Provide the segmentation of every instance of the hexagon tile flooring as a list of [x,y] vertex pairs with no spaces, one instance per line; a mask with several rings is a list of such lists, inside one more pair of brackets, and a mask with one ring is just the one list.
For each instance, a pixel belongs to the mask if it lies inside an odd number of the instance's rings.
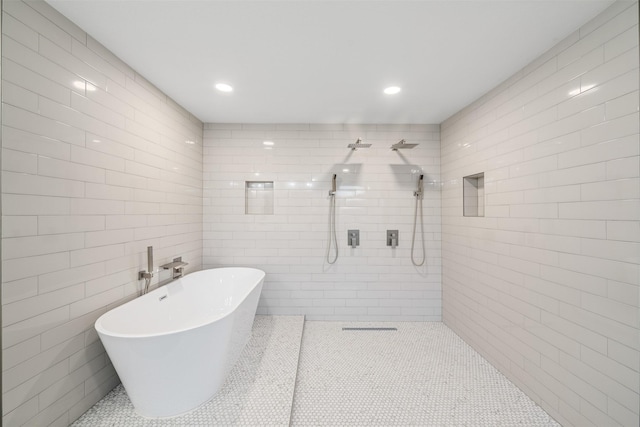
[[229,426],[233,425],[252,426],[271,425],[276,426],[289,424],[299,354],[304,321],[302,316],[259,316],[255,318],[251,338],[222,388],[213,399],[188,414],[168,419],[149,419],[137,415],[124,389],[121,384],[77,420],[72,427],[94,427],[103,426],[126,427],[158,427],[162,426],[189,427]]
[[[304,321],[303,316],[256,316],[252,338],[222,389],[212,400],[189,414],[171,419],[147,419],[136,415],[122,385],[117,387],[74,423],[75,427],[92,426],[140,427],[173,426],[374,426],[497,426],[558,427],[557,423],[520,390],[442,323],[369,323]],[[362,330],[371,327],[396,329],[392,330]],[[361,330],[342,330],[355,327]]]
[[[363,323],[306,321],[304,331],[291,422],[295,426],[403,426],[407,425],[422,426],[560,426],[552,418],[445,325],[437,322],[419,323]],[[397,330],[342,330],[343,327],[359,328],[376,327],[397,328]]]

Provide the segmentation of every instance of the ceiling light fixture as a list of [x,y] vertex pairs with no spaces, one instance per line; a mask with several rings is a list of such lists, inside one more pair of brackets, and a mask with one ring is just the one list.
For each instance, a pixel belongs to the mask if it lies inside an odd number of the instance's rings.
[[264,140],[263,145],[268,146],[273,146],[274,144],[274,142],[272,141],[265,141]]
[[390,95],[396,94],[400,92],[401,90],[401,88],[397,86],[391,86],[384,89],[384,93]]
[[231,92],[233,91],[233,87],[231,85],[223,83],[219,83],[215,85],[215,87],[218,91],[225,92]]

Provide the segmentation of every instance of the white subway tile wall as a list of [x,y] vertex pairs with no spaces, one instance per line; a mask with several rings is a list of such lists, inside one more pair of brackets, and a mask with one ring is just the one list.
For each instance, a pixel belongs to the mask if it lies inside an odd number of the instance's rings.
[[[637,426],[639,418],[640,358],[639,304],[640,220],[638,25],[638,1],[619,1],[515,76],[442,124],[442,179],[443,318],[444,322],[487,358],[558,421],[567,426]],[[485,171],[486,217],[480,218],[463,217],[463,176]]]
[[[3,93],[2,187],[3,425],[68,425],[112,389],[119,381],[92,326],[99,315],[137,295],[141,286],[136,272],[147,267],[146,246],[153,245],[156,267],[178,255],[189,262],[188,272],[202,268],[202,123],[172,101],[85,33],[44,2],[5,1],[4,5],[2,63]],[[168,272],[159,272],[153,282],[168,279]]]
[[[258,310],[260,314],[304,315],[313,320],[368,320],[441,321],[440,248],[440,147],[439,125],[243,124],[204,124],[204,267],[247,265],[264,269],[267,274]],[[420,174],[424,174],[423,218],[426,261],[422,267],[415,267],[410,260],[415,203],[414,193]],[[246,181],[273,181],[274,212],[270,215],[245,215],[245,185]],[[333,174],[337,174],[336,223],[339,258],[332,266],[325,259],[328,242],[331,180]],[[360,245],[354,250],[346,244],[348,229],[360,229]],[[393,151],[389,147],[401,139],[420,144],[411,150]],[[388,229],[399,230],[398,248],[386,247],[386,233]],[[373,146],[353,151],[346,146],[358,138]],[[419,218],[414,257],[419,261],[422,254]],[[268,140],[274,145],[263,145]]]

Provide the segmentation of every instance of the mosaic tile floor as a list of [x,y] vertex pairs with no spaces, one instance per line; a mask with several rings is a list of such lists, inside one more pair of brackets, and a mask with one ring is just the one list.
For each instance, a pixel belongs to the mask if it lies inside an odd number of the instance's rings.
[[75,422],[72,426],[83,427],[112,426],[116,427],[205,426],[218,426],[240,425],[249,426],[272,425],[285,425],[289,424],[301,338],[304,320],[302,316],[256,316],[252,333],[252,337],[219,393],[210,401],[196,410],[186,415],[170,419],[147,419],[137,415],[122,385],[117,387]]
[[[323,426],[346,425],[350,426],[393,425],[442,426],[560,426],[553,419],[442,323],[354,323],[309,321],[305,323],[291,422],[295,426]],[[341,327],[373,327],[395,327],[398,331],[343,331]]]
[[[113,426],[117,427],[204,426],[373,426],[497,426],[556,427],[560,425],[442,323],[369,323],[304,321],[301,316],[256,316],[252,338],[222,389],[214,399],[189,414],[171,419],[158,420],[146,419],[136,415],[124,389],[120,385],[74,423],[74,427]],[[396,331],[343,331],[342,327],[393,327]]]

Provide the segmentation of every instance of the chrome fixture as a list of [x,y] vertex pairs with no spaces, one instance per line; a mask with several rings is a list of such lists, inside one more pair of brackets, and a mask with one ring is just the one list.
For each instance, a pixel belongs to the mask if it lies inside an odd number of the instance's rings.
[[348,148],[350,148],[353,150],[351,151],[355,151],[359,148],[367,148],[371,147],[372,144],[368,143],[361,143],[361,138],[358,138],[355,143],[349,144],[348,143]]
[[416,191],[414,191],[414,197],[418,197],[422,198],[423,196],[424,189],[423,186],[423,175],[420,175]]
[[[423,202],[422,204],[424,190],[423,185],[423,175],[420,175],[418,182],[416,191],[414,191],[414,196],[416,199],[415,203],[414,216],[414,220],[412,237],[411,252],[411,259],[412,263],[416,266],[421,266],[425,263],[426,256],[424,238],[423,209]],[[420,218],[421,236],[420,234],[422,249],[422,257],[419,263],[415,260],[414,255],[416,232],[417,221],[418,213],[418,204],[420,208]]]
[[398,230],[387,230],[387,246],[391,246],[392,250],[396,248],[398,244],[398,234],[399,236]]
[[332,181],[331,189],[329,192],[329,196],[333,196],[336,194],[337,188],[337,175],[335,174],[333,174]]
[[351,248],[355,249],[359,244],[359,230],[348,230],[348,245],[352,247]]
[[168,263],[160,266],[162,268],[166,270],[172,269],[172,278],[177,279],[183,276],[183,272],[184,268],[188,263],[182,261],[182,257],[173,258],[173,262]]
[[[328,264],[333,264],[337,261],[338,255],[338,246],[336,230],[336,217],[336,202],[335,198],[337,189],[337,175],[333,173],[332,182],[332,188],[329,192],[330,202],[329,212],[328,231],[328,243],[326,255],[326,259]],[[335,246],[335,255],[332,260],[330,256],[331,248],[333,246]]]
[[147,271],[139,271],[138,276],[138,280],[145,280],[145,285],[141,293],[141,294],[145,294],[148,292],[150,284],[154,274],[153,269],[153,247],[148,245],[147,249],[148,267]]
[[392,151],[396,151],[400,149],[412,149],[418,145],[420,144],[412,143],[408,143],[403,139],[397,143],[392,145],[391,147]]

